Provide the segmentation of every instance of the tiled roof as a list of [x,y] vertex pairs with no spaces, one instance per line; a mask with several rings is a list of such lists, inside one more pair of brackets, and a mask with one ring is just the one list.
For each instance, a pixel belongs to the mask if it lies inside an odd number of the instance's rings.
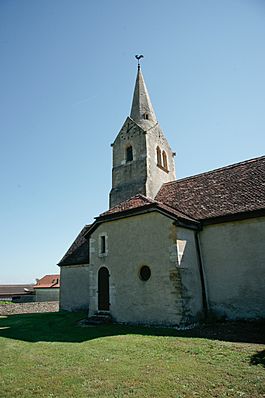
[[16,285],[0,285],[0,297],[10,297],[18,295],[26,295],[31,294],[34,292],[33,287],[33,285],[29,284],[18,284]]
[[155,201],[150,198],[145,197],[144,195],[139,194],[125,201],[118,204],[107,211],[101,214],[100,213],[100,217],[105,216],[116,213],[118,213],[141,207],[150,205],[156,203],[156,201]]
[[86,225],[81,231],[73,243],[58,264],[59,265],[65,265],[78,264],[87,263],[88,261],[89,249],[88,245],[88,241],[84,237],[90,226],[91,225]]
[[165,204],[153,199],[148,198],[141,194],[139,194],[115,206],[109,210],[101,214],[97,219],[98,220],[105,218],[109,216],[112,216],[120,214],[122,215],[132,210],[137,210],[135,209],[141,210],[151,208],[156,208],[167,212],[181,219],[184,219],[188,221],[195,221],[195,220],[179,211]]
[[54,274],[52,275],[46,275],[39,280],[38,281],[34,287],[34,289],[43,288],[59,288],[60,286],[60,275],[58,274]]
[[162,186],[155,199],[197,220],[204,220],[219,217],[233,215],[265,209],[265,156],[253,159],[183,179],[167,183]]
[[265,156],[264,156],[197,175],[167,183],[163,185],[154,200],[139,194],[113,207],[96,218],[96,222],[92,225],[85,226],[58,265],[62,265],[83,264],[88,262],[89,249],[88,242],[85,238],[86,233],[93,230],[99,223],[109,219],[128,216],[138,211],[146,211],[154,209],[166,212],[181,221],[187,222],[190,224],[199,224],[199,221],[208,220],[226,216],[235,216],[240,214],[258,211],[265,211]]

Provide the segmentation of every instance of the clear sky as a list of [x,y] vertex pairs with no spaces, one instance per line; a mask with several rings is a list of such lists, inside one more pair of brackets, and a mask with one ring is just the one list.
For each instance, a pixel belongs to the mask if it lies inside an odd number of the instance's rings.
[[177,179],[262,155],[265,145],[265,0],[97,0],[0,0],[0,185],[1,189],[0,204],[0,283],[17,283],[32,282],[46,274],[59,272],[58,263],[82,227],[108,208],[108,196],[111,186],[111,144],[129,113],[137,68],[135,54],[144,54],[142,69],[157,117],[173,151],[177,152],[176,161]]

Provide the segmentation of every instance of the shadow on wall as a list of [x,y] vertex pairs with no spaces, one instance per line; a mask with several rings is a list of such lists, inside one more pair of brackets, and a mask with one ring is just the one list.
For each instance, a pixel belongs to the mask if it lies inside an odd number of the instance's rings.
[[[0,317],[0,337],[4,337],[12,339],[30,342],[64,342],[77,343],[94,339],[110,336],[132,334],[160,336],[190,337],[205,338],[215,340],[261,344],[265,344],[265,321],[253,322],[224,322],[204,324],[189,330],[179,330],[172,328],[160,328],[114,324],[81,327],[79,321],[86,318],[86,313],[76,313],[61,312],[57,313],[45,313],[25,314],[6,316]],[[255,365],[260,363],[264,364],[265,350],[252,357],[251,364]]]

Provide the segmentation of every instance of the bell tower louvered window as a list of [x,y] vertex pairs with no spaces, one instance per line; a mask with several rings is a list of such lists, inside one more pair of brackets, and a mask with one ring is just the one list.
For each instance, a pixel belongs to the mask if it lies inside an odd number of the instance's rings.
[[165,151],[163,151],[162,154],[163,164],[163,168],[166,170],[168,170],[167,156]]
[[158,145],[156,149],[157,157],[157,164],[158,166],[162,166],[161,150],[159,146]]

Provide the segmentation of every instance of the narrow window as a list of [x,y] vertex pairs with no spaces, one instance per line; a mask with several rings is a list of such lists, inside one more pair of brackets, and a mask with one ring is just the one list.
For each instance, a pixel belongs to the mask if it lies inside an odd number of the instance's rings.
[[147,120],[149,119],[149,116],[146,112],[144,115],[144,119]]
[[160,166],[162,165],[161,152],[161,150],[159,146],[158,145],[156,149],[157,155],[157,165]]
[[108,255],[108,238],[107,233],[104,232],[98,236],[98,253],[99,257],[104,257]]
[[166,153],[164,150],[162,154],[163,162],[163,168],[166,170],[168,170],[167,157]]
[[133,151],[132,146],[128,146],[126,149],[126,162],[129,162],[133,160]]
[[102,254],[106,253],[106,238],[104,235],[100,237],[100,253]]

